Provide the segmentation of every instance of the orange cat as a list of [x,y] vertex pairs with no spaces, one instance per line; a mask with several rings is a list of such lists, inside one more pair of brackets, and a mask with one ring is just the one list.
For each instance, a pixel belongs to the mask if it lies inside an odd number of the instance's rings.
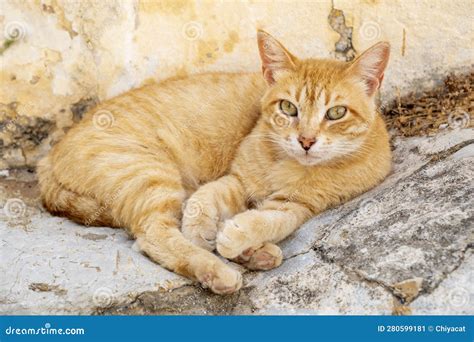
[[[267,33],[259,30],[258,38],[263,74],[206,74],[170,80],[136,89],[102,103],[67,134],[37,166],[43,203],[50,212],[68,217],[80,223],[125,228],[136,238],[138,247],[152,259],[167,268],[199,282],[220,294],[235,292],[242,286],[241,274],[212,253],[215,248],[221,255],[253,269],[265,270],[278,266],[282,260],[281,250],[274,244],[288,236],[310,217],[354,197],[378,184],[390,170],[391,156],[386,128],[376,109],[375,94],[381,83],[389,55],[389,46],[386,42],[375,45],[351,63],[328,60],[298,59]],[[183,202],[190,196],[184,209]]]

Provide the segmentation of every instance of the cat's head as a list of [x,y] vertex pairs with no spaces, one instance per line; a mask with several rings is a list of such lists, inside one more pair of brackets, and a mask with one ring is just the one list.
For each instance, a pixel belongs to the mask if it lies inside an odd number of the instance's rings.
[[352,62],[317,59],[299,59],[290,53],[281,43],[264,31],[258,31],[258,43],[262,64],[263,75],[269,87],[262,100],[262,117],[266,128],[265,137],[278,147],[284,155],[295,159],[303,165],[314,165],[323,163],[349,155],[363,148],[364,143],[376,118],[375,94],[380,87],[389,56],[390,46],[385,42],[379,43],[370,48]]

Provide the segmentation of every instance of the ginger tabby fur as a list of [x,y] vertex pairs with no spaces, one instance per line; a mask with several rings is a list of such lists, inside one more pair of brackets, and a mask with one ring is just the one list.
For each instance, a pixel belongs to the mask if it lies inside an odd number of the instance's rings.
[[[361,194],[381,182],[390,170],[391,155],[387,130],[375,107],[375,95],[381,83],[389,54],[389,44],[378,43],[353,62],[296,58],[275,39],[263,31],[257,33],[263,74],[204,74],[148,85],[103,102],[67,133],[64,137],[37,166],[43,204],[51,213],[64,216],[87,225],[123,227],[136,239],[138,247],[153,260],[167,268],[197,281],[219,294],[236,292],[242,285],[241,274],[211,252],[216,249],[224,257],[242,264],[251,269],[266,270],[281,265],[282,253],[276,243],[285,238],[312,216]],[[102,128],[96,121],[99,115],[107,115],[112,124]],[[339,108],[336,114],[342,118],[329,119],[329,108]],[[284,108],[291,109],[291,116]]]

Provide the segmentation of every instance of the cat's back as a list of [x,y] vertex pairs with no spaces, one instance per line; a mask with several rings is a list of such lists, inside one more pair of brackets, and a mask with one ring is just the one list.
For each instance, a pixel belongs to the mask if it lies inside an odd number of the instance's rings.
[[142,97],[146,97],[152,107],[150,111],[157,115],[157,123],[163,119],[193,130],[204,129],[203,133],[211,132],[215,129],[221,129],[238,130],[242,124],[246,124],[247,120],[255,121],[259,113],[260,107],[260,100],[265,90],[266,86],[264,81],[260,74],[252,73],[209,73],[180,78],[174,78],[152,84],[130,92],[130,97],[138,104]]
[[251,73],[209,73],[180,78],[176,78],[150,84],[127,92],[104,102],[88,113],[80,124],[70,130],[60,143],[55,146],[53,153],[59,158],[77,148],[77,157],[106,152],[109,146],[124,145],[131,146],[135,144],[144,146],[152,153],[166,153],[174,158],[184,175],[202,182],[215,179],[227,170],[240,142],[253,128],[260,114],[260,100],[266,88],[262,75]]

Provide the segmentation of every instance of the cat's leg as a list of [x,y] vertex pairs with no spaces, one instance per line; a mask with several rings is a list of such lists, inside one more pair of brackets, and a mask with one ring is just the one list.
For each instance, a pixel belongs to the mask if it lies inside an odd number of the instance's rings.
[[[157,164],[150,170],[146,170],[140,174],[135,174],[131,181],[134,185],[124,184],[125,188],[130,189],[129,197],[125,199],[130,204],[122,205],[122,217],[131,228],[132,233],[136,236],[139,249],[159,264],[177,273],[196,280],[216,293],[221,294],[236,292],[242,285],[241,273],[227,265],[215,255],[195,245],[184,237],[179,229],[182,204],[186,195],[182,187],[179,172],[168,165]],[[118,201],[116,205],[121,205]]]
[[240,273],[224,263],[215,255],[195,245],[184,237],[178,229],[178,221],[163,213],[157,213],[157,215],[149,215],[146,219],[142,221],[141,225],[146,228],[146,233],[139,234],[137,238],[137,242],[139,249],[149,256],[152,260],[173,271],[186,277],[199,281],[203,286],[208,287],[215,293],[220,294],[228,294],[239,290],[242,284],[242,278]]
[[225,220],[246,209],[246,197],[244,188],[239,179],[233,175],[228,175],[206,184],[199,188],[188,200],[185,208],[183,212],[182,229],[184,236],[195,244],[210,251],[214,251],[219,221]]
[[246,251],[254,249],[259,249],[269,242],[276,243],[287,237],[303,223],[312,216],[311,210],[302,204],[288,201],[266,200],[262,204],[258,209],[249,210],[239,214],[224,222],[222,228],[219,232],[217,238],[217,249],[220,254],[227,258],[232,259],[237,257]]

